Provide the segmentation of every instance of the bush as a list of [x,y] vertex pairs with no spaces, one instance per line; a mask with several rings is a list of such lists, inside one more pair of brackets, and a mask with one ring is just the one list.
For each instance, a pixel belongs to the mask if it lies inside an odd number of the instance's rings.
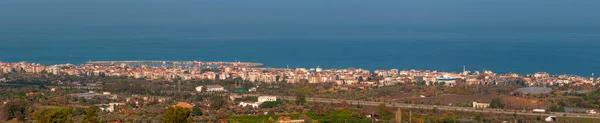
[[40,122],[41,123],[71,123],[73,122],[71,116],[72,109],[60,108],[61,109],[57,109],[47,110],[43,111],[40,115],[38,115],[36,120]]
[[454,121],[455,123],[454,118],[450,117],[446,117],[445,119],[444,117],[444,123],[454,123]]
[[282,103],[282,101],[280,100],[276,100],[278,101],[268,101],[264,102],[259,106],[262,108],[272,108]]
[[490,108],[503,108],[504,106],[499,98],[496,98],[492,99],[492,100],[490,104]]
[[168,107],[168,109],[164,112],[164,116],[162,120],[163,123],[191,123],[191,119],[187,119],[190,115],[190,110],[177,106],[175,107]]
[[550,106],[549,109],[549,111],[554,112],[565,112],[564,108],[561,106]]

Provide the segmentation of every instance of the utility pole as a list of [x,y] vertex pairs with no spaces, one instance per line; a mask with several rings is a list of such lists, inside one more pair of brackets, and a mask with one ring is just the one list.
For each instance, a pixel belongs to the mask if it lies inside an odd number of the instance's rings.
[[412,123],[412,110],[409,110],[409,123]]

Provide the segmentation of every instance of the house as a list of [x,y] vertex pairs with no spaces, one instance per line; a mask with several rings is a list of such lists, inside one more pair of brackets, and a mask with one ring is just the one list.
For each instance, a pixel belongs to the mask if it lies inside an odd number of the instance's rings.
[[488,108],[490,105],[490,103],[482,103],[474,102],[472,104],[474,109],[475,108]]
[[92,91],[91,91],[87,93],[80,93],[72,94],[73,96],[87,99],[91,99],[95,97],[108,97],[112,95],[100,94],[98,94]]
[[229,98],[231,101],[235,101],[237,99],[242,99],[243,97],[243,96],[235,94],[231,94],[229,97]]
[[277,99],[277,97],[275,96],[259,96],[258,98],[258,102],[261,103],[268,101],[276,101]]
[[257,90],[257,88],[255,87],[250,88],[248,91],[251,92],[256,92]]
[[250,106],[253,108],[258,108],[260,104],[257,102],[252,103],[240,102],[239,106],[245,107]]
[[118,106],[124,106],[127,104],[123,103],[111,103],[107,104],[99,104],[95,105],[98,106],[101,111],[113,112],[115,111],[115,107]]
[[546,118],[545,117],[545,121],[549,122],[556,121],[557,121],[557,117],[555,116],[550,116]]
[[206,85],[207,92],[217,92],[226,91],[223,86],[219,85]]
[[439,83],[443,83],[441,82],[445,83],[446,86],[454,87],[456,84],[456,78],[438,78],[437,81]]
[[592,110],[587,110],[586,113],[591,114],[597,114],[596,110],[590,109]]

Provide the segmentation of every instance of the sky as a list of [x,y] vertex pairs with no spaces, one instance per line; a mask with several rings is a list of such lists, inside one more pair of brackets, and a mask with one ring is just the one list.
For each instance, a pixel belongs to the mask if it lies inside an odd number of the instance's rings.
[[[488,68],[494,70],[530,72],[542,71],[576,73],[584,76],[599,69],[598,49],[594,47],[600,46],[600,0],[594,0],[0,0],[0,61],[29,61],[49,64],[69,62],[81,63],[91,59],[113,60],[126,59],[216,60],[230,60],[234,59],[261,62],[277,67],[294,66],[311,67],[319,65],[339,68],[351,66],[370,68],[423,68],[445,70],[460,70],[462,65],[466,64],[471,67]],[[356,54],[370,54],[361,59],[355,59]],[[420,58],[415,60],[406,58]]]
[[112,35],[106,31],[93,32],[89,30],[105,30],[109,29],[121,31],[129,35],[137,33],[159,34],[179,30],[187,30],[207,36],[235,37],[254,36],[312,36],[316,37],[339,36],[386,36],[410,32],[424,32],[457,33],[472,35],[482,32],[499,33],[529,32],[548,33],[581,33],[600,32],[600,1],[596,0],[3,0],[0,5],[0,32],[5,33],[27,34],[34,33],[52,34],[56,32],[77,34],[82,32]]

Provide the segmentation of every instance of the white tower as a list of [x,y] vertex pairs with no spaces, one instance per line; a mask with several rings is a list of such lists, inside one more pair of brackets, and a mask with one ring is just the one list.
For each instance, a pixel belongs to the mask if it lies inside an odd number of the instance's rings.
[[594,75],[594,73],[592,73],[592,82],[595,83],[596,79]]

